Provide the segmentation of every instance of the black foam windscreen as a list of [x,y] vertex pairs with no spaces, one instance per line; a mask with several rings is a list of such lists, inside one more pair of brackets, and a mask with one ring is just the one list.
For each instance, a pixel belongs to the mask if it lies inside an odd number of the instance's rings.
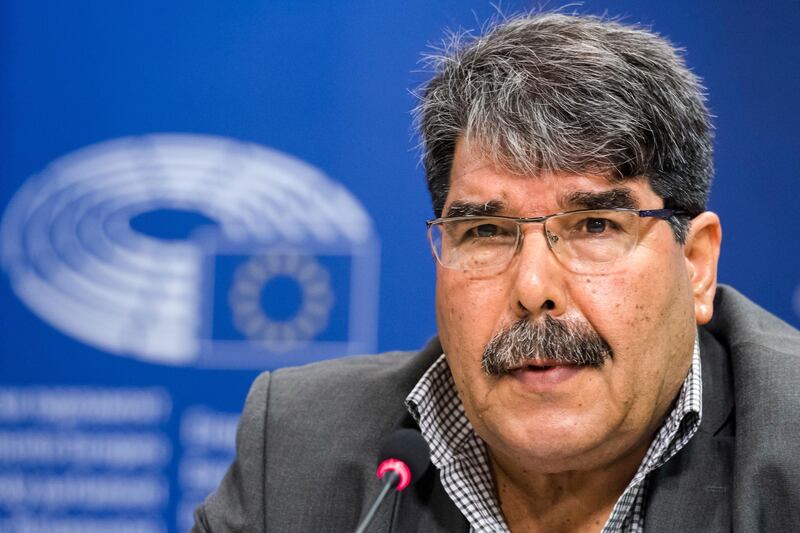
[[411,475],[411,484],[415,483],[426,471],[430,463],[430,451],[426,442],[418,430],[404,428],[396,431],[388,436],[381,446],[378,463],[380,464],[387,459],[396,459],[401,461],[408,465]]

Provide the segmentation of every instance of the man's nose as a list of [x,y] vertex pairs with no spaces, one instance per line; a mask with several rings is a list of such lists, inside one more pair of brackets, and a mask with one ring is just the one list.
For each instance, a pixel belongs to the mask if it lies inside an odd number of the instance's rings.
[[565,312],[567,301],[563,267],[548,246],[542,226],[538,224],[527,228],[516,256],[512,262],[511,274],[513,286],[511,293],[516,313],[520,316],[528,316],[533,319],[544,313],[557,316]]

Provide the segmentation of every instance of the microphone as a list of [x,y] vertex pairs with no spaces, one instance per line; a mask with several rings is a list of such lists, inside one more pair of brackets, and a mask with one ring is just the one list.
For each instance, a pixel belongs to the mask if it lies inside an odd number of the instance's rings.
[[426,471],[430,463],[430,453],[427,443],[418,431],[411,429],[399,429],[390,435],[383,443],[379,454],[377,475],[384,483],[380,493],[354,533],[364,533],[373,519],[378,508],[389,492],[394,488],[399,492],[417,481]]

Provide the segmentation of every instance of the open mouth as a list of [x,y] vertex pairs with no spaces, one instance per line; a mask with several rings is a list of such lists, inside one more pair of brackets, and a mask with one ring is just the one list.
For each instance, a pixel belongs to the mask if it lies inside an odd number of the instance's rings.
[[557,367],[558,366],[565,366],[563,365],[539,365],[531,364],[520,368],[521,370],[525,370],[537,372],[541,372],[549,370]]

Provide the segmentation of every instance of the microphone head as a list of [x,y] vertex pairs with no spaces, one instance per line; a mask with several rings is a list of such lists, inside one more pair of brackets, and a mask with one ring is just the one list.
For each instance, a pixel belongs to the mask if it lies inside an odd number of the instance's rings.
[[406,479],[401,473],[403,479],[396,489],[401,490],[410,484],[416,482],[426,471],[430,463],[430,449],[419,431],[405,428],[394,432],[383,442],[379,456],[379,478],[388,469],[394,470],[394,461],[403,463],[407,469],[410,479]]

